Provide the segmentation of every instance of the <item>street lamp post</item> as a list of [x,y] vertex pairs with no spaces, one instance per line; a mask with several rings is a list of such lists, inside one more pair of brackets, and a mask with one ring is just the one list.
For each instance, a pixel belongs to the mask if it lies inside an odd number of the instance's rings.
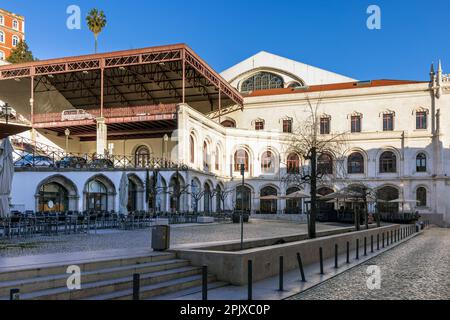
[[242,251],[243,249],[243,235],[244,215],[244,196],[245,176],[245,165],[243,162],[240,166],[240,171],[242,178],[241,200],[241,213],[240,217],[241,231],[241,243],[240,245]]
[[69,147],[69,142],[70,130],[68,129],[66,129],[64,133],[65,133],[66,142],[66,146],[65,150],[67,154],[68,153]]
[[1,107],[2,111],[2,112],[5,116],[6,124],[10,123],[9,122],[9,118],[11,111],[11,109],[8,103],[1,101],[0,102]]

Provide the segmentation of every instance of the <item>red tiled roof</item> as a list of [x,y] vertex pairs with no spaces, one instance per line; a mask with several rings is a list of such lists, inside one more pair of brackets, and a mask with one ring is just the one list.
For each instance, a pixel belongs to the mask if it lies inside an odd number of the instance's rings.
[[254,97],[261,96],[278,95],[298,93],[307,92],[314,92],[327,91],[340,90],[373,87],[391,86],[408,84],[427,83],[423,81],[396,80],[373,80],[371,81],[351,82],[330,84],[309,86],[310,87],[289,88],[271,89],[254,91],[247,94],[242,94],[246,97]]

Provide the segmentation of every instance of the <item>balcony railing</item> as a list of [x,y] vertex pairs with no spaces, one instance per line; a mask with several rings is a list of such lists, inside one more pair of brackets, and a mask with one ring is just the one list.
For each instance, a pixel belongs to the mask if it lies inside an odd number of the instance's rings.
[[[177,109],[175,104],[165,104],[163,105],[154,105],[136,106],[112,108],[105,108],[103,111],[103,117],[108,118],[135,117],[144,116],[155,116],[165,114],[175,114]],[[70,121],[70,117],[64,117],[62,112],[55,113],[35,114],[33,117],[33,123],[44,123],[59,122]],[[77,120],[92,120],[101,116],[101,109],[94,109],[92,110],[86,110],[84,117],[77,117]],[[73,109],[71,111],[75,111],[78,109]]]

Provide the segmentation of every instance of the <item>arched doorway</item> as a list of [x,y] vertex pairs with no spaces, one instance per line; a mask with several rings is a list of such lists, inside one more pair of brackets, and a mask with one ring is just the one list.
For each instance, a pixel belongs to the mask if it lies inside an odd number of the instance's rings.
[[250,213],[251,211],[251,190],[249,187],[240,185],[236,189],[236,210],[240,211],[242,210],[245,212]]
[[215,212],[221,212],[222,210],[222,196],[223,198],[222,191],[222,187],[221,189],[220,185],[217,185],[215,190],[216,208]]
[[[297,198],[295,199],[287,199],[286,201],[286,205],[285,214],[300,214],[301,212],[301,199]],[[300,189],[296,187],[291,187],[286,190],[286,194],[287,196],[296,192],[300,191]]]
[[130,179],[129,178],[128,185],[128,202],[127,206],[128,212],[132,212],[137,210],[137,187],[135,183]]
[[392,203],[388,201],[390,201],[399,199],[399,191],[397,188],[390,186],[386,186],[381,188],[377,191],[377,197],[379,201],[378,202],[378,211],[381,213],[385,213],[394,214],[399,212],[399,203]]
[[44,184],[40,187],[39,191],[38,204],[38,211],[45,212],[64,212],[69,210],[69,194],[67,189],[62,185],[56,182],[52,182],[50,183]]
[[[261,214],[277,214],[277,200],[273,199],[275,200],[260,200],[260,210]],[[273,196],[277,196],[277,191],[274,187],[270,186],[268,186],[261,189],[260,193],[260,197]]]
[[102,182],[98,180],[92,180],[87,184],[86,201],[86,211],[92,211],[97,212],[108,211],[108,194],[106,186]]
[[169,185],[170,203],[170,211],[173,213],[180,212],[184,210],[183,206],[186,192],[185,188],[185,184],[183,179],[179,173],[175,173],[177,174],[174,174],[170,181]]

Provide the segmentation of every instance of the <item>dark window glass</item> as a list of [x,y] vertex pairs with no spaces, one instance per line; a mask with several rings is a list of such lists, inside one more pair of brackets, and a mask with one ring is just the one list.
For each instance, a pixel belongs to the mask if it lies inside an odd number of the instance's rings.
[[360,174],[364,173],[364,160],[363,156],[359,153],[354,153],[349,156],[348,161],[348,173],[351,174]]
[[264,130],[264,121],[256,121],[255,124],[255,130]]
[[384,114],[383,117],[383,131],[393,131],[394,129],[394,115],[392,114]]
[[300,159],[298,155],[296,154],[290,154],[287,159],[287,172],[291,174],[295,174],[299,173],[300,167]]
[[419,207],[426,207],[427,205],[427,192],[425,188],[423,187],[419,187],[416,192],[416,197],[417,203]]
[[247,92],[260,90],[280,88],[284,88],[284,83],[282,78],[274,74],[266,72],[259,72],[253,76],[248,79],[244,81],[241,87],[241,92]]
[[427,113],[425,112],[417,112],[416,115],[416,129],[427,129]]
[[381,155],[380,160],[380,172],[383,173],[394,173],[397,171],[396,164],[396,157],[394,153],[392,152],[385,152]]
[[425,154],[421,153],[416,157],[416,171],[419,172],[426,172],[427,170],[427,159]]
[[361,116],[352,116],[351,119],[351,131],[352,133],[356,133],[361,132]]
[[330,119],[328,118],[321,118],[320,121],[320,134],[330,134]]
[[317,170],[319,174],[333,174],[333,159],[331,155],[327,154],[323,154],[318,157],[317,166]]
[[287,120],[283,120],[283,132],[286,133],[292,133],[292,120],[288,119]]

